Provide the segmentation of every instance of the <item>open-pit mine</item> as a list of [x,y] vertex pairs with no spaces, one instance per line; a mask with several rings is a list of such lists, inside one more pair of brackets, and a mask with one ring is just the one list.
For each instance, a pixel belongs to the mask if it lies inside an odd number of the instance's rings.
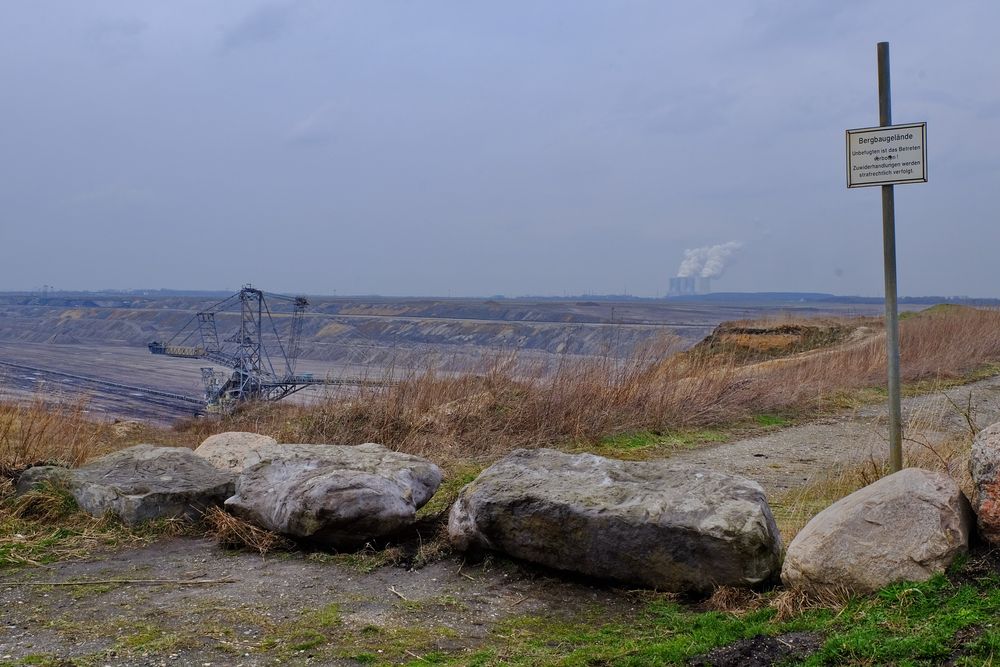
[[[432,367],[442,372],[476,371],[513,354],[524,367],[537,373],[565,358],[626,357],[642,345],[667,341],[667,347],[683,350],[705,337],[722,321],[766,316],[821,314],[876,314],[880,305],[792,299],[685,300],[619,299],[454,299],[309,296],[309,307],[301,317],[297,373],[331,382],[310,388],[284,400],[313,401],[351,389],[340,385],[350,379],[386,380]],[[0,394],[18,400],[85,401],[92,416],[110,419],[141,419],[163,423],[205,412],[203,369],[212,362],[149,354],[149,342],[169,340],[198,314],[220,301],[219,295],[26,294],[0,293]],[[220,336],[240,329],[239,309],[214,315]],[[274,313],[279,327],[288,314]]]

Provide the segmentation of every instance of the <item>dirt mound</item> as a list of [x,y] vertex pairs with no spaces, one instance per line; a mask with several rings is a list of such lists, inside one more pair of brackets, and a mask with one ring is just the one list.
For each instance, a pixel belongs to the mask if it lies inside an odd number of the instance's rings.
[[829,347],[848,341],[857,330],[871,328],[872,322],[850,320],[835,322],[826,321],[782,323],[725,322],[716,327],[711,334],[693,348],[691,353],[713,356],[723,356],[747,362],[764,361]]
[[736,642],[728,646],[718,648],[689,662],[692,667],[768,667],[778,664],[789,664],[793,660],[802,660],[818,650],[823,642],[822,634],[810,632],[793,632],[775,637],[759,635]]

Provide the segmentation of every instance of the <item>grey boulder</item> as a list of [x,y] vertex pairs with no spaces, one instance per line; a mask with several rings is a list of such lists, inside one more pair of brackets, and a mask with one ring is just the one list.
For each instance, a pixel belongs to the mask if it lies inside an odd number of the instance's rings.
[[111,513],[129,526],[159,518],[197,518],[207,508],[221,505],[234,490],[234,476],[217,470],[186,448],[162,447],[144,444],[132,447],[104,456],[76,469],[66,469],[46,467],[30,468],[20,477],[17,490],[23,493],[44,481],[57,481],[65,485],[83,510],[95,516]]
[[375,538],[389,535],[414,523],[417,509],[428,501],[443,479],[440,468],[423,458],[395,452],[373,442],[357,446],[317,445],[279,445],[269,457],[246,469],[237,481],[235,495],[225,502],[226,510],[274,532],[339,548],[353,548]]
[[15,491],[18,496],[41,488],[46,485],[51,485],[69,488],[68,487],[72,478],[72,469],[56,466],[36,466],[25,469],[19,477],[15,486]]
[[483,472],[477,479],[462,489],[450,513],[448,531],[452,544],[459,550],[488,549],[547,566],[672,591],[707,591],[718,585],[749,586],[774,580],[780,566],[782,544],[762,487],[749,480],[699,468],[659,462],[626,462],[588,454],[572,455],[548,449],[517,450]]
[[788,547],[782,571],[782,579],[787,586],[816,593],[837,592],[867,593],[899,581],[923,581],[946,569],[960,553],[967,551],[973,517],[967,501],[956,483],[946,474],[914,468],[908,468],[883,478],[843,498],[816,515],[796,536]]
[[277,442],[274,438],[254,433],[242,432],[225,432],[208,437],[194,450],[195,454],[202,457],[212,465],[221,470],[236,473],[242,472],[245,468],[260,462],[277,446]]
[[973,489],[972,500],[980,533],[983,538],[994,545],[1000,544],[1000,423],[996,423],[978,433],[973,442],[969,468],[971,474]]

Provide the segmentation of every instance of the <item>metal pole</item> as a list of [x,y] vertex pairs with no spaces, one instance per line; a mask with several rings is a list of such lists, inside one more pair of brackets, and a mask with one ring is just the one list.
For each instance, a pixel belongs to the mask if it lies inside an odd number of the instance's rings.
[[[899,333],[897,297],[894,207],[894,185],[882,185],[882,192],[885,298],[885,321],[888,370],[890,468],[893,473],[902,469],[902,417],[901,413]],[[879,106],[880,127],[891,126],[891,108],[889,50],[889,42],[878,42],[877,49]]]

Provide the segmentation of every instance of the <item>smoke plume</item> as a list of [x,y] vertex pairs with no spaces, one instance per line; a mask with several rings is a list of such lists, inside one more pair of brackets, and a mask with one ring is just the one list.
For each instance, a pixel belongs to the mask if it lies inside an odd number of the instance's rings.
[[699,276],[705,278],[717,278],[723,275],[727,262],[735,252],[739,250],[743,244],[737,241],[731,241],[726,243],[685,250],[683,259],[677,273],[677,277],[690,277]]

